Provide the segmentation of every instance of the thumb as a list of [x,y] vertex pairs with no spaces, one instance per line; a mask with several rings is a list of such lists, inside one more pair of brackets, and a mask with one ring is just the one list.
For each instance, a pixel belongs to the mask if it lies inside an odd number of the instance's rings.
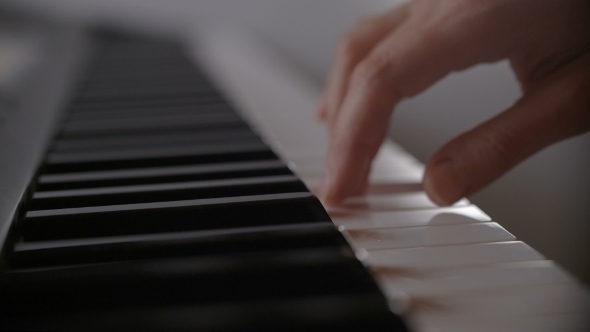
[[449,205],[464,197],[474,193],[486,186],[532,154],[556,142],[590,130],[590,85],[590,56],[586,55],[556,72],[531,86],[522,99],[506,111],[449,142],[433,155],[427,166],[423,183],[425,191],[434,202],[440,205]]

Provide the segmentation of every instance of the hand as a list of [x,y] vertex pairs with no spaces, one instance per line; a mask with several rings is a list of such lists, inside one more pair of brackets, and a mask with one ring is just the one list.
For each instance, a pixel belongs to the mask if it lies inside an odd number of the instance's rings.
[[338,205],[348,196],[362,193],[366,188],[371,163],[387,133],[390,116],[396,104],[403,99],[420,93],[448,74],[477,64],[508,59],[521,85],[523,95],[513,106],[486,122],[453,139],[433,155],[426,168],[423,186],[430,198],[439,205],[448,205],[481,189],[523,160],[548,145],[590,130],[590,0],[413,0],[387,13],[361,20],[340,42],[329,78],[317,115],[326,121],[330,132],[330,147],[327,160],[327,173],[320,188],[320,197],[327,205]]

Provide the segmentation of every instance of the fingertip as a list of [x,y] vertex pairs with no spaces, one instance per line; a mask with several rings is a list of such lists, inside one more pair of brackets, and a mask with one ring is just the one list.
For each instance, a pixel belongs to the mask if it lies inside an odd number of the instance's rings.
[[345,177],[346,181],[344,181],[342,177],[339,178],[333,173],[324,177],[317,191],[317,196],[325,207],[341,207],[349,197],[357,196],[366,194],[368,183],[366,171],[361,171],[355,176],[351,176]]
[[342,202],[342,200],[339,196],[337,191],[334,188],[334,180],[329,174],[325,174],[323,178],[319,187],[317,191],[318,198],[319,198],[323,205],[332,207],[336,206]]
[[330,194],[325,195],[320,198],[319,198],[321,203],[326,207],[337,207],[341,205],[343,201],[342,199],[334,195],[329,193]]
[[443,160],[445,161],[438,162],[428,167],[424,176],[423,183],[424,190],[433,202],[440,206],[450,206],[465,196],[467,191],[467,187],[458,174],[451,160]]
[[328,180],[326,175],[324,175],[321,181],[319,186],[317,188],[316,195],[323,203],[324,201],[328,191]]
[[432,181],[431,177],[427,174],[425,174],[423,181],[423,186],[424,190],[431,201],[433,201],[436,205],[441,206],[446,206],[450,205],[438,192],[436,187],[432,182]]

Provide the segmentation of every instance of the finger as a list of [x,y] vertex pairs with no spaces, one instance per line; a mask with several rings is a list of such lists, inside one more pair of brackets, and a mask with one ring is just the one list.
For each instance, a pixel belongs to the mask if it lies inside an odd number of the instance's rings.
[[433,38],[430,32],[416,33],[416,27],[406,23],[374,48],[372,52],[354,69],[343,105],[330,131],[331,141],[327,161],[327,171],[320,188],[320,193],[324,202],[328,205],[337,205],[348,196],[361,193],[366,184],[371,162],[386,134],[393,108],[402,98],[419,93],[456,68],[462,68],[479,61],[479,57],[456,56],[458,43],[454,40],[445,39],[443,34],[435,33]]
[[[370,171],[371,163],[387,133],[391,107],[399,100],[399,96],[388,90],[386,85],[377,84],[367,87],[365,91],[354,98],[347,98],[345,106],[338,118],[335,130],[333,134],[327,159],[327,171],[320,188],[320,196],[327,205],[338,205],[346,196],[361,194],[366,187],[368,175]],[[371,110],[371,112],[355,112],[355,110]]]
[[372,49],[378,42],[390,33],[396,26],[402,22],[406,12],[405,4],[388,13],[373,17],[369,17],[358,21],[354,28],[344,36],[341,39],[338,45],[334,62],[333,67],[329,75],[327,84],[318,111],[318,117],[326,121],[330,124],[335,117],[341,105],[342,100],[347,88],[350,73],[353,69]]
[[590,91],[590,55],[586,55],[554,75],[544,78],[543,82],[532,87],[529,93],[508,110],[474,129],[457,137],[442,148],[432,157],[427,167],[424,180],[424,188],[432,200],[439,205],[448,205],[483,188],[526,158],[543,148],[558,141],[590,130],[590,97],[587,92]]
[[317,118],[321,120],[326,120],[327,116],[327,109],[325,93],[323,93],[320,99],[320,102],[319,102],[316,114]]

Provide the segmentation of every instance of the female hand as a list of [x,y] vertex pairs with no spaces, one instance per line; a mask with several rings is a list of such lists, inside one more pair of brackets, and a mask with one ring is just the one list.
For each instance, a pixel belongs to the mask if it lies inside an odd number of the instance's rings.
[[333,66],[317,115],[327,122],[331,139],[327,162],[327,172],[320,188],[320,196],[327,205],[337,205],[350,195],[360,194],[365,190],[371,163],[387,133],[390,116],[397,103],[423,91],[450,73],[478,64],[508,59],[522,87],[522,96],[513,106],[486,122],[453,139],[434,154],[427,165],[423,186],[430,198],[439,205],[448,205],[481,189],[526,158],[553,143],[590,130],[590,0],[413,0],[387,13],[361,20],[340,41]]

